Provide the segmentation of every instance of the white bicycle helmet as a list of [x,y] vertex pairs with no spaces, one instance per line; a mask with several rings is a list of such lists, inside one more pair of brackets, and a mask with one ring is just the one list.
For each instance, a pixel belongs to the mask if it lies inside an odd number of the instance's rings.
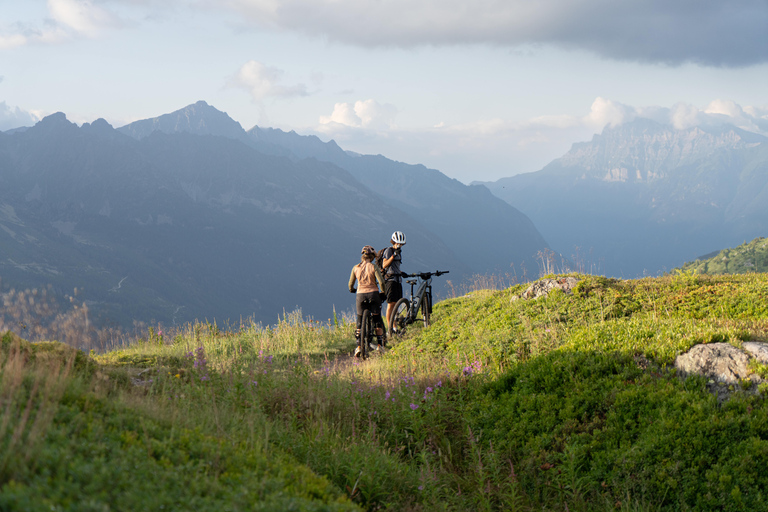
[[391,239],[391,241],[398,244],[405,245],[406,243],[406,237],[404,233],[400,231],[396,231],[392,234]]

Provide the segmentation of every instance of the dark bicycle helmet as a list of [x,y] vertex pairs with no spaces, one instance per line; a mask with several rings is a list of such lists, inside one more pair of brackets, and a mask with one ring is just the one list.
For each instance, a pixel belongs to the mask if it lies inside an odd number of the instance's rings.
[[362,248],[361,253],[362,254],[375,255],[375,250],[372,246],[368,245],[367,245]]

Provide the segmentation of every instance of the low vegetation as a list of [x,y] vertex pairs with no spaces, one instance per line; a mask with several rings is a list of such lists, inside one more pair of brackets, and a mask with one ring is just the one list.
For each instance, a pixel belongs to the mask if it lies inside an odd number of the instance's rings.
[[435,304],[432,327],[416,327],[388,351],[362,363],[351,359],[353,325],[340,317],[318,322],[293,312],[269,327],[247,323],[223,329],[213,323],[197,323],[172,332],[151,330],[121,349],[90,356],[57,343],[27,343],[8,331],[3,337],[1,356],[3,415],[0,419],[0,510],[702,510],[768,510],[768,405],[762,393],[736,393],[723,405],[707,392],[704,378],[679,378],[672,367],[675,356],[698,343],[768,341],[768,274],[712,277],[681,271],[673,276],[626,281],[581,275],[572,295],[557,291],[536,300],[517,299],[524,286],[478,291]]
[[705,274],[726,274],[759,273],[768,272],[768,240],[760,237],[734,248],[724,249],[716,253],[709,254],[692,262],[688,262],[681,267],[682,272],[695,272]]

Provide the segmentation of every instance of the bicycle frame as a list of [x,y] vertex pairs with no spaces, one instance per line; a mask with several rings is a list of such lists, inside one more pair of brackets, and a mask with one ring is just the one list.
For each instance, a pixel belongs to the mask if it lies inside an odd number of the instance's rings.
[[408,318],[409,316],[409,323],[415,322],[421,306],[422,300],[426,292],[427,296],[428,304],[431,304],[432,300],[432,288],[431,283],[432,279],[430,275],[426,280],[422,280],[417,290],[415,296],[413,290],[418,281],[414,280],[409,280],[405,281],[410,285],[410,295],[411,295]]

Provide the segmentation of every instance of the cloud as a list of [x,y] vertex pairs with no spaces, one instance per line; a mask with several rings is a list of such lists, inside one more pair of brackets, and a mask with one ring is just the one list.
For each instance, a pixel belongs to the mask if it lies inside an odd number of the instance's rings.
[[768,135],[768,107],[741,106],[730,100],[715,99],[704,109],[685,103],[678,103],[671,107],[651,106],[636,107],[623,104],[606,98],[598,97],[593,102],[588,113],[582,117],[565,115],[537,117],[517,124],[514,131],[537,129],[555,129],[588,128],[595,131],[600,131],[606,127],[615,127],[639,118],[649,119],[661,124],[666,124],[681,130],[697,126],[715,126],[729,124],[745,130]]
[[45,19],[34,22],[17,22],[10,26],[0,27],[0,51],[33,44],[55,44],[83,37],[90,38],[98,37],[111,30],[124,27],[126,23],[115,13],[89,0],[47,0]]
[[330,116],[321,116],[319,120],[320,125],[319,130],[325,133],[330,133],[341,129],[350,128],[379,131],[396,129],[395,120],[397,108],[390,104],[380,104],[372,99],[357,101],[353,104],[349,103],[336,103]]
[[[15,128],[34,125],[38,121],[40,120],[40,117],[32,113],[19,108],[20,107],[9,107],[4,100],[0,104],[0,131],[4,131]],[[1,82],[2,77],[0,77]]]
[[229,85],[235,87],[247,90],[251,95],[255,101],[261,101],[269,97],[282,98],[299,97],[308,95],[307,87],[303,84],[299,84],[288,86],[278,84],[285,72],[275,67],[268,66],[254,60],[245,63],[240,69],[229,81]]
[[118,16],[88,0],[48,0],[47,4],[50,16],[58,26],[67,28],[77,34],[89,37],[95,37],[101,34],[104,30],[121,27],[123,24]]
[[[716,99],[704,107],[681,103],[669,107],[657,106],[631,106],[607,98],[597,97],[582,115],[553,115],[536,117],[521,121],[514,121],[497,118],[458,124],[440,122],[428,127],[401,128],[393,124],[393,109],[390,124],[381,121],[377,126],[388,127],[383,130],[367,129],[362,114],[367,111],[363,107],[379,105],[374,101],[335,104],[332,114],[321,117],[319,126],[302,130],[325,138],[332,137],[345,149],[364,154],[382,154],[399,161],[424,164],[465,182],[495,179],[523,172],[536,171],[567,152],[575,142],[588,140],[608,126],[615,127],[639,118],[648,119],[680,129],[729,125],[768,136],[768,107],[742,106],[730,100]],[[373,113],[385,110],[372,108]],[[385,115],[380,121],[390,119]],[[374,123],[368,119],[369,127]]]
[[571,50],[587,51],[605,58],[637,62],[673,65],[692,63],[708,66],[739,67],[768,62],[768,46],[765,33],[768,26],[768,3],[763,0],[743,0],[731,2],[719,0],[621,0],[585,0],[577,2],[570,0],[509,0],[502,2],[495,0],[387,0],[228,0],[225,4],[256,26],[279,30],[294,31],[348,44],[370,47],[383,46],[408,48],[423,45],[488,44],[518,49],[527,45],[550,45]]

